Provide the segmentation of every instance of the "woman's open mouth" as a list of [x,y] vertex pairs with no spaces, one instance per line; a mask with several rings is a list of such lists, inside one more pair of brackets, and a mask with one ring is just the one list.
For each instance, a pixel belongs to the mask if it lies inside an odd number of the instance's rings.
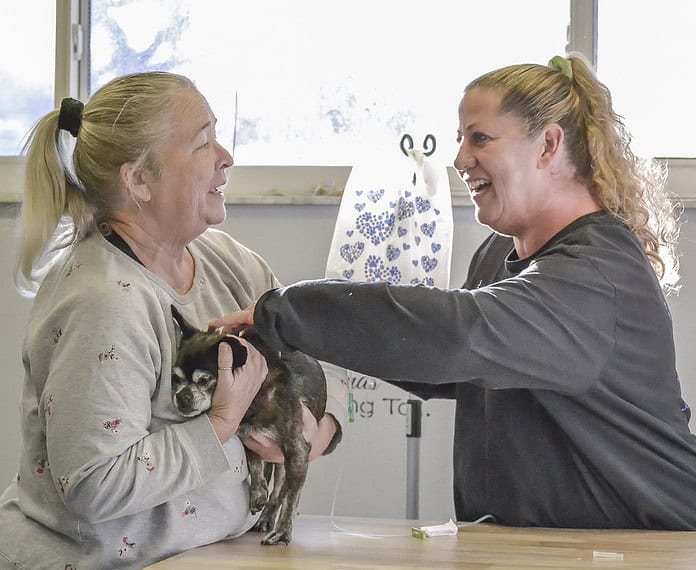
[[470,179],[466,181],[466,183],[473,198],[474,197],[483,192],[491,186],[490,180],[479,178],[475,179]]

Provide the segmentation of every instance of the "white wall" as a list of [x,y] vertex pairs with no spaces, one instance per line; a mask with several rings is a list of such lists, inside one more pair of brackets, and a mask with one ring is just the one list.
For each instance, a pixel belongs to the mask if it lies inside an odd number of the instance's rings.
[[[356,416],[356,421],[347,427],[342,446],[331,456],[317,460],[312,464],[300,507],[303,513],[330,514],[336,496],[335,514],[383,517],[403,517],[405,513],[406,491],[406,419],[399,412],[399,405],[407,396],[402,392],[382,384],[374,391],[355,391],[355,398],[373,402],[375,412],[372,417]],[[231,205],[223,228],[264,257],[284,283],[323,276],[325,264],[338,206]],[[21,445],[18,415],[18,405],[22,381],[21,346],[24,325],[30,308],[30,302],[18,296],[12,287],[12,277],[16,205],[0,205],[0,365],[4,392],[0,402],[0,487],[4,487],[14,475]],[[423,435],[421,443],[420,500],[420,518],[445,521],[453,514],[451,483],[451,451],[453,407],[451,402],[434,401],[424,404]],[[679,369],[686,399],[696,408],[696,353],[691,346],[696,336],[696,324],[691,316],[696,306],[696,231],[687,222],[682,229],[682,265],[683,291],[669,299],[674,319]],[[458,287],[464,281],[470,256],[487,232],[473,221],[471,207],[455,207],[454,212],[455,228],[451,284]],[[684,219],[694,210],[686,210]]]

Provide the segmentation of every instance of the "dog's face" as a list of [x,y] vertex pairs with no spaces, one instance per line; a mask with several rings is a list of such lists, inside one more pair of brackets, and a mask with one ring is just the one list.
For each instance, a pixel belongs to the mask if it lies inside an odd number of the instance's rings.
[[174,405],[180,414],[186,417],[192,417],[209,409],[217,383],[218,365],[218,346],[223,340],[229,343],[233,351],[234,368],[243,365],[246,360],[246,349],[239,343],[238,339],[219,330],[202,331],[193,327],[172,305],[171,309],[177,335],[177,348],[172,370],[172,396]]

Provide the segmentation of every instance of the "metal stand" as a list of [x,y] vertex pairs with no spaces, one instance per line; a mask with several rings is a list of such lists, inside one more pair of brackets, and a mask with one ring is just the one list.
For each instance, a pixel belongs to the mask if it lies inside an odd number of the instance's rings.
[[406,401],[408,405],[407,412],[407,448],[406,515],[406,519],[419,519],[419,477],[420,455],[420,444],[422,421],[422,401],[410,399]]

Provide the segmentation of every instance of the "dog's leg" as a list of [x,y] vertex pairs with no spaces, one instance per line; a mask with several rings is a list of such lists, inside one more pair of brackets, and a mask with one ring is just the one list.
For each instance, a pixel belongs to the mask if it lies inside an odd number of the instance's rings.
[[285,469],[283,464],[273,464],[273,488],[267,501],[261,516],[256,524],[254,528],[255,531],[268,533],[275,527],[280,503],[279,497],[285,481]]
[[[304,484],[308,468],[308,460],[310,445],[305,441],[300,432],[293,437],[287,439],[281,447],[285,458],[285,479],[278,495],[278,505],[274,504],[274,508],[280,511],[273,531],[266,535],[262,541],[263,545],[289,544],[292,536],[292,520],[295,508],[298,503],[301,490]],[[273,495],[275,495],[276,490],[274,485]],[[275,501],[269,500],[269,505]]]
[[254,514],[262,509],[267,502],[268,490],[267,481],[264,472],[264,461],[255,453],[247,449],[247,458],[250,476],[250,512]]

